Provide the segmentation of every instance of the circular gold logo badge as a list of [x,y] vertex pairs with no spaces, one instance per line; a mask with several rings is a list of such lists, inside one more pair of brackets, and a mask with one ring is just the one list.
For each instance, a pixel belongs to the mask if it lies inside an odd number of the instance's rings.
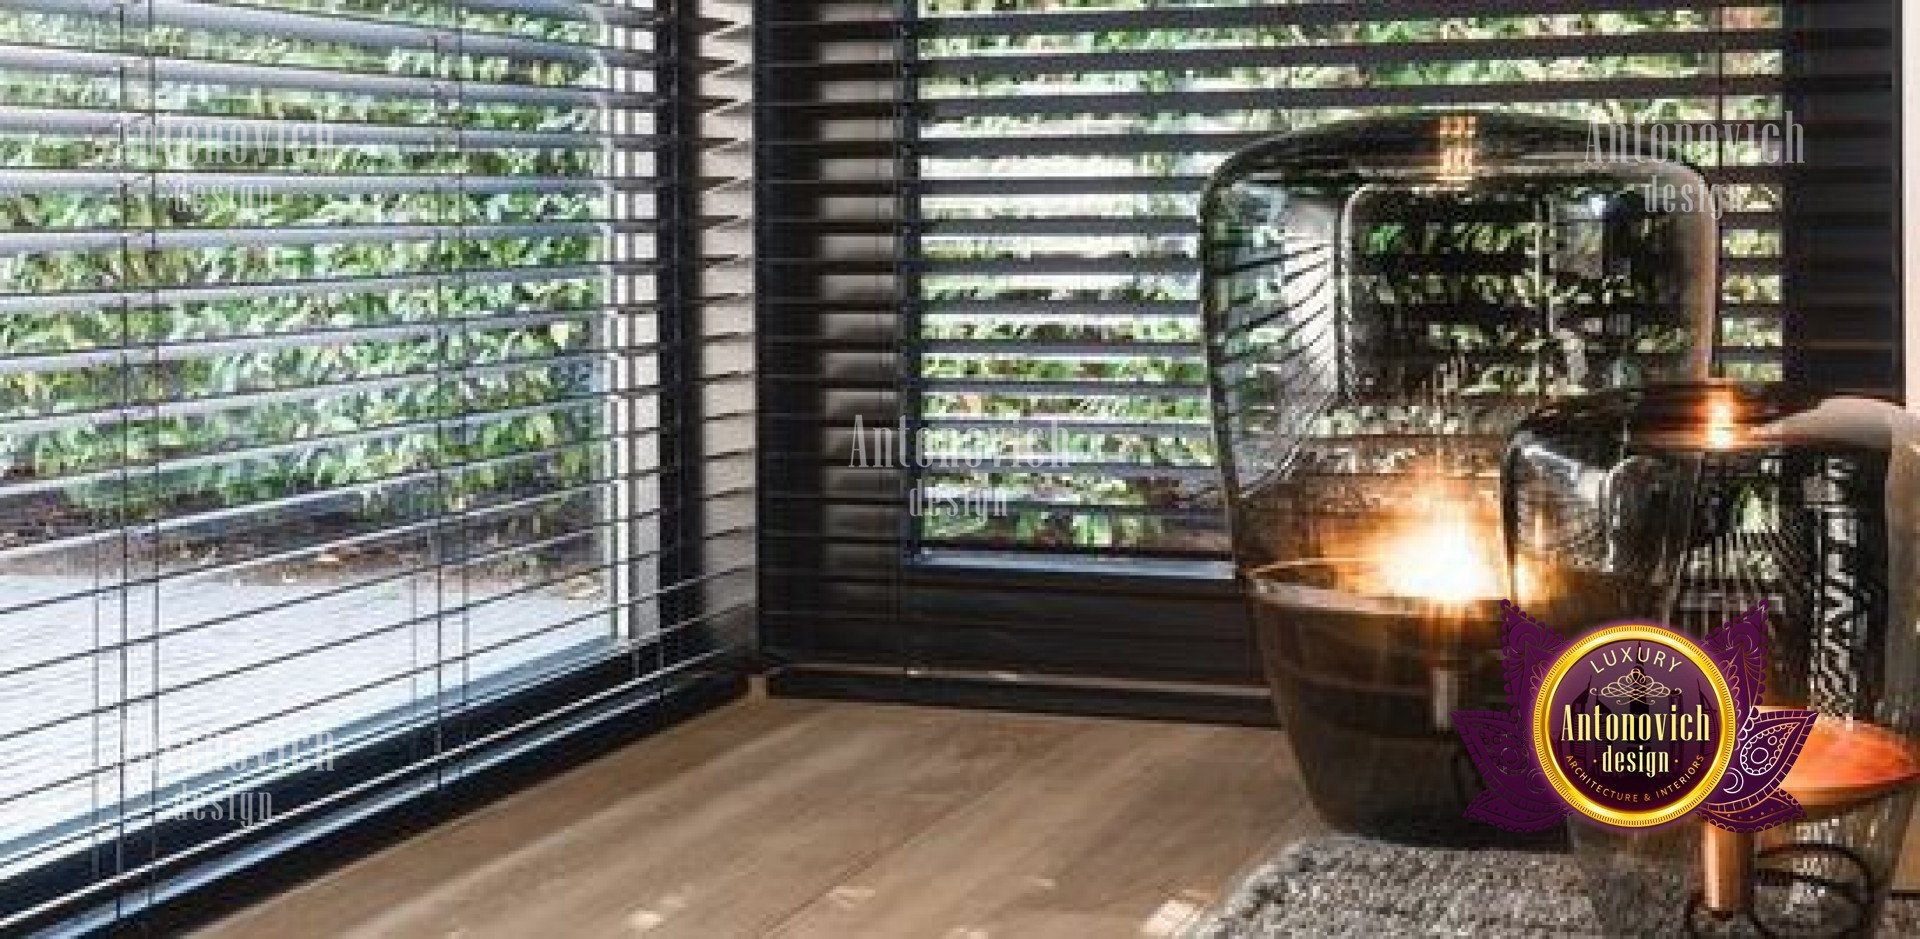
[[1738,724],[1729,684],[1711,657],[1690,639],[1664,627],[1638,623],[1613,626],[1591,633],[1564,651],[1548,670],[1535,699],[1532,723],[1533,748],[1548,782],[1572,808],[1604,824],[1633,828],[1657,825],[1683,817],[1707,799],[1731,762]]

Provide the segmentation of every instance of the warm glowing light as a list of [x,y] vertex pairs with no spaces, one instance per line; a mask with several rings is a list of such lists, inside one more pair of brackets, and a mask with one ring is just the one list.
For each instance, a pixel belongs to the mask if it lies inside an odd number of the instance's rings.
[[1542,572],[1536,569],[1536,565],[1529,563],[1524,559],[1520,559],[1514,566],[1513,571],[1514,597],[1522,602],[1526,602],[1526,598],[1534,598],[1542,596],[1544,591],[1544,578]]
[[1707,446],[1712,449],[1727,449],[1735,446],[1738,415],[1735,401],[1729,394],[1715,393],[1709,397],[1706,405],[1705,438]]
[[1476,173],[1476,160],[1477,116],[1470,114],[1442,116],[1437,127],[1439,150],[1439,177],[1450,182],[1463,182],[1472,180]]
[[1500,595],[1501,584],[1498,569],[1489,553],[1490,540],[1478,531],[1464,511],[1439,511],[1416,527],[1387,538],[1377,558],[1381,583],[1387,593],[1398,596],[1430,600],[1446,605],[1459,605]]

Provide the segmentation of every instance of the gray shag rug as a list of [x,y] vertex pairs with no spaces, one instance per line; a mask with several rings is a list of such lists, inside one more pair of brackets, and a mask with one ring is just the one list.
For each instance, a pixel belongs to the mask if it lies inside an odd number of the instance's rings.
[[[1187,932],[1188,939],[1248,939],[1252,937],[1509,936],[1598,937],[1605,935],[1588,900],[1580,868],[1567,855],[1500,850],[1462,850],[1404,846],[1337,834],[1298,842],[1246,877],[1216,912]],[[1920,936],[1920,897],[1896,894],[1885,906],[1880,937]]]

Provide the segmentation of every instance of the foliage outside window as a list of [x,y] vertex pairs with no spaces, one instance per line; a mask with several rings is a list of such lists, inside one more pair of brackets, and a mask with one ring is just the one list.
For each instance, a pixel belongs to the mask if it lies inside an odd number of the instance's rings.
[[[438,495],[457,507],[590,478],[599,418],[592,358],[604,299],[607,196],[594,182],[607,172],[604,148],[542,142],[594,131],[602,110],[589,96],[537,95],[539,89],[605,88],[607,67],[584,53],[600,27],[528,13],[435,2],[279,0],[254,6],[540,42],[523,54],[361,44],[154,23],[133,3],[125,19],[0,9],[0,40],[60,53],[154,53],[174,60],[380,77],[361,90],[318,82],[265,85],[186,74],[11,69],[0,73],[0,106],[146,113],[117,134],[55,123],[0,135],[0,165],[65,173],[0,194],[0,226],[45,238],[0,258],[0,288],[13,302],[0,326],[0,343],[12,367],[0,375],[0,418],[25,422],[0,439],[0,458],[12,478],[61,480],[52,523],[76,531],[163,518],[184,510],[333,492],[340,512],[375,517],[403,510],[395,502],[420,498],[418,474],[447,469]],[[193,288],[260,287],[198,299]],[[87,172],[128,173],[109,185],[88,182]],[[514,524],[554,525],[536,510]],[[193,231],[229,233],[195,241]]]
[[[937,472],[922,476],[921,486],[997,491],[1013,509],[1002,514],[932,515],[920,520],[926,546],[1045,548],[1215,555],[1225,551],[1218,506],[1203,472],[1214,460],[1202,383],[1193,215],[1200,182],[1221,160],[1250,139],[1353,116],[1418,106],[1322,106],[1314,101],[1350,91],[1665,79],[1697,81],[1698,94],[1653,98],[1585,98],[1486,104],[1593,121],[1632,122],[1783,120],[1783,99],[1778,92],[1728,94],[1719,90],[1730,78],[1764,85],[1782,72],[1781,5],[1541,15],[1489,16],[1161,29],[1137,17],[1097,31],[1051,33],[1017,25],[1025,14],[1294,5],[1126,0],[918,0],[913,44],[922,103],[1078,96],[1133,96],[1125,108],[1075,114],[1016,108],[922,120],[915,129],[928,151],[915,168],[932,189],[916,206],[929,231],[919,241],[921,414],[930,453],[1026,448],[1041,438],[1061,440],[1082,472]],[[1762,181],[1724,185],[1722,371],[1732,377],[1778,378],[1779,304],[1777,185]],[[1720,49],[1645,54],[1516,56],[1501,52],[1512,41],[1718,33],[1749,37]],[[996,180],[1085,181],[1038,194],[940,193],[941,181]],[[1260,65],[1260,50],[1314,48],[1358,51],[1321,64]],[[1734,146],[1689,153],[1704,168],[1758,166],[1764,155]],[[1386,54],[1410,43],[1471,43],[1472,54],[1455,58]],[[1272,107],[1209,106],[1207,92],[1271,91]],[[952,141],[1006,141],[1010,146],[987,155],[945,155],[938,146]],[[1010,56],[1025,64],[1004,70],[941,70]],[[944,29],[1001,14],[1006,31]],[[1087,147],[1084,142],[1130,139],[1136,146]],[[1155,53],[1208,54],[1164,64]],[[1112,393],[1087,393],[1088,383],[1112,383]],[[1049,393],[1044,384],[1069,382],[1074,390]]]

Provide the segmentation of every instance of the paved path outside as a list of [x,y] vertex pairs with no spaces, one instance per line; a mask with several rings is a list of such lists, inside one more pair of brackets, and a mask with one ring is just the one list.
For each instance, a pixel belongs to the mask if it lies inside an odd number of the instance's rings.
[[[319,583],[288,585],[183,581],[94,594],[88,577],[0,574],[0,878],[7,872],[5,843],[59,822],[180,781],[262,749],[298,746],[302,740],[433,699],[536,659],[607,641],[612,629],[604,594],[578,584],[512,593],[516,584],[439,585],[429,575],[358,587]],[[261,714],[285,714],[261,723]]]

